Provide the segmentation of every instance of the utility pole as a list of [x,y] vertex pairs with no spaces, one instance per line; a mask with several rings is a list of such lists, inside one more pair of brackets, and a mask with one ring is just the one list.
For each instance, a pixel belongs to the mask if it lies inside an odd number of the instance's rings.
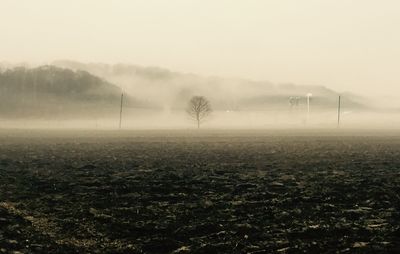
[[121,94],[120,110],[120,114],[119,125],[119,129],[121,129],[122,123],[122,116],[123,102],[123,91]]
[[307,93],[307,116],[306,122],[308,123],[310,118],[310,98],[312,97],[312,93]]
[[340,126],[340,122],[341,118],[340,120],[341,114],[341,97],[339,94],[338,101],[338,109],[337,124],[337,128],[341,127]]

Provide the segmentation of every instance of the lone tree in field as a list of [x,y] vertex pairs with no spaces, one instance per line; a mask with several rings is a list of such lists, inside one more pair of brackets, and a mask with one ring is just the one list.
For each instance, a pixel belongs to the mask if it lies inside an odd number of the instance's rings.
[[212,111],[210,103],[205,97],[201,96],[196,96],[192,97],[188,104],[188,107],[186,111],[190,117],[196,121],[197,123],[197,127],[200,128],[200,124],[209,116]]

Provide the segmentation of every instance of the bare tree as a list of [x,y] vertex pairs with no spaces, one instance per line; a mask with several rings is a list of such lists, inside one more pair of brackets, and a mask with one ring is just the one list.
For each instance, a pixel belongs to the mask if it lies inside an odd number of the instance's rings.
[[188,104],[188,107],[186,111],[190,117],[196,121],[197,123],[197,127],[200,128],[200,124],[209,116],[212,111],[212,109],[210,103],[205,97],[201,96],[195,96],[193,97],[192,97]]

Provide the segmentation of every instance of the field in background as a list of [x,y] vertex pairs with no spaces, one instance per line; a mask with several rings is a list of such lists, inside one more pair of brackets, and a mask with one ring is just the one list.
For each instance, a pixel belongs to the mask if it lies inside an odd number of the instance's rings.
[[[335,129],[337,126],[337,110],[311,111],[308,118],[306,110],[289,110],[275,109],[277,110],[249,111],[214,111],[208,119],[202,124],[202,128],[209,129],[322,129]],[[57,117],[45,118],[40,118],[34,117],[0,119],[0,128],[14,128],[33,129],[31,128],[76,129],[111,130],[118,129],[119,123],[119,107],[114,107],[116,108],[107,116],[100,114],[93,113],[81,118],[69,118],[61,114]],[[186,114],[184,110],[160,110],[124,108],[122,118],[122,128],[126,130],[157,129],[196,129],[196,123]],[[341,127],[345,129],[400,129],[400,114],[395,112],[349,111],[343,110],[341,116]]]
[[74,131],[0,130],[0,250],[40,253],[222,253],[311,253],[340,252],[379,253],[400,251],[400,136],[398,131],[293,130],[245,131],[224,130],[148,131]]

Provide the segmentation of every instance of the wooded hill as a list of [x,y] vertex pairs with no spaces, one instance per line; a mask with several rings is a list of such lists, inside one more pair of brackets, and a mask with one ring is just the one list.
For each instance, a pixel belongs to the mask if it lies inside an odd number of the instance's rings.
[[[265,110],[284,111],[290,109],[290,97],[299,97],[298,103],[299,107],[306,107],[306,93],[312,93],[313,110],[335,110],[337,103],[338,93],[323,86],[305,86],[290,84],[284,84],[276,85],[269,82],[222,78],[218,77],[207,77],[191,74],[174,72],[156,67],[144,67],[133,65],[125,65],[87,64],[70,61],[58,61],[50,65],[33,68],[26,67],[0,68],[0,117],[62,117],[69,116],[74,117],[111,114],[115,116],[119,111],[121,91],[124,91],[124,106],[131,108],[141,108],[161,110],[184,110],[191,97],[195,95],[202,95],[209,99],[214,110],[231,111],[261,111]],[[343,94],[342,99],[343,104],[349,110],[361,110],[366,108],[362,98],[352,94]]]
[[[74,71],[53,66],[42,66],[35,68],[18,67],[0,71],[0,115],[9,117],[16,116],[33,117],[42,116],[88,115],[94,112],[105,112],[118,110],[121,93],[121,88],[114,85],[85,71],[80,70]],[[132,98],[126,95],[126,104],[139,105]]]
[[[339,93],[324,86],[289,84],[276,84],[266,81],[257,81],[235,78],[207,77],[194,74],[175,72],[157,67],[145,67],[136,65],[122,64],[111,65],[99,63],[83,63],[74,61],[61,60],[53,62],[54,65],[75,70],[84,70],[103,78],[119,86],[136,98],[140,98],[149,102],[156,107],[165,107],[175,109],[183,109],[193,95],[202,95],[209,99],[214,109],[221,110],[280,110],[284,111],[290,108],[289,97],[299,97],[299,107],[304,107],[306,103],[306,93],[312,93],[313,108],[323,110],[336,109]],[[350,110],[361,110],[366,108],[365,99],[354,94],[342,93],[342,102]]]

